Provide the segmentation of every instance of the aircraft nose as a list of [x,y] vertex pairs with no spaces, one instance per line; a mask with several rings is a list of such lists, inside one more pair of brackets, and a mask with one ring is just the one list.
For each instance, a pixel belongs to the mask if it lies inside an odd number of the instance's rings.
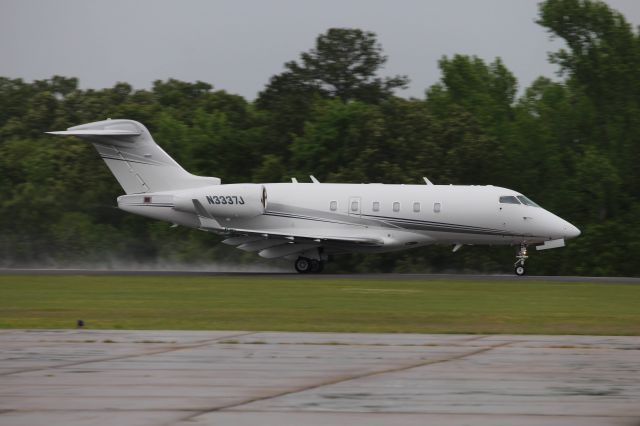
[[564,237],[568,239],[578,237],[581,233],[581,232],[578,228],[571,224],[567,222],[566,221],[566,225],[564,227]]
[[548,237],[555,239],[570,239],[578,237],[582,232],[576,227],[569,222],[558,216],[554,214],[549,212],[545,212],[546,214],[544,222],[546,226],[545,230],[548,232]]

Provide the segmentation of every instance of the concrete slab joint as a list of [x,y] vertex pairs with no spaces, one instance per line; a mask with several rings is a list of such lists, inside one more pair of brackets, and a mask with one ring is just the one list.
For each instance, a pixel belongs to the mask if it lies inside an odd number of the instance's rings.
[[330,424],[377,425],[399,424],[404,425],[640,425],[640,337],[377,334],[210,331],[4,330],[0,335],[0,424],[4,426],[31,425],[210,425],[323,425]]

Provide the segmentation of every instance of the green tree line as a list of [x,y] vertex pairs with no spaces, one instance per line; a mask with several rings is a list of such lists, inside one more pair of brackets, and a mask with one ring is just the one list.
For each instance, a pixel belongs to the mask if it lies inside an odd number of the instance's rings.
[[[90,145],[78,140],[53,138],[43,133],[109,117],[137,119],[148,127],[157,142],[191,173],[221,177],[224,182],[281,182],[313,174],[323,182],[374,182],[416,184],[426,175],[437,184],[489,184],[516,189],[579,227],[583,234],[564,249],[535,253],[529,264],[535,274],[640,275],[635,268],[640,249],[640,36],[622,16],[602,2],[589,0],[547,0],[539,5],[538,23],[567,46],[549,56],[562,72],[556,81],[542,76],[519,94],[516,78],[499,58],[489,62],[475,56],[457,55],[440,59],[441,81],[426,89],[424,98],[405,99],[394,94],[409,83],[405,76],[381,76],[387,59],[375,34],[357,29],[334,28],[319,36],[311,49],[285,65],[283,72],[272,77],[254,101],[216,89],[206,82],[155,81],[150,90],[135,90],[125,82],[103,90],[80,89],[78,79],[59,76],[32,82],[0,77],[0,266],[52,266],[83,262],[110,264],[115,258],[138,262],[254,262],[257,258],[218,244],[221,238],[126,214],[115,207],[115,197],[123,192]],[[513,248],[466,247],[453,255],[450,247],[428,247],[394,254],[343,256],[327,266],[334,271],[435,271],[462,270],[484,272],[511,271]]]

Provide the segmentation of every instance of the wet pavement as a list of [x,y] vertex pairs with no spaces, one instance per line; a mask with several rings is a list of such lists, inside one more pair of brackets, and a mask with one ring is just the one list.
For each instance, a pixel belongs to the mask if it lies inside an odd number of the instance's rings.
[[0,330],[0,426],[78,425],[311,425],[512,425],[640,425],[640,337],[568,336],[372,334],[205,331]]

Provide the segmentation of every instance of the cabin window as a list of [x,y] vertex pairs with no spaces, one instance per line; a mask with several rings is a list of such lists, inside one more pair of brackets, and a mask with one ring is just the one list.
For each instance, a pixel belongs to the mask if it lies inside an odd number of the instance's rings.
[[333,200],[335,201],[330,201],[330,210],[332,211],[336,211],[337,209],[337,201]]
[[359,202],[355,200],[351,202],[351,211],[354,212],[358,212],[359,208]]
[[399,212],[400,210],[400,203],[398,202],[393,202],[393,206],[392,207],[394,212]]
[[436,213],[440,213],[441,209],[441,203],[434,203],[433,211]]
[[413,212],[417,212],[416,213],[420,212],[421,208],[421,206],[419,202],[414,202],[413,205]]
[[510,204],[521,204],[515,196],[502,196],[499,199],[500,204],[501,203]]
[[372,209],[374,212],[378,212],[380,209],[380,203],[378,201],[374,201],[372,204]]
[[526,197],[522,195],[518,195],[520,196],[517,196],[517,199],[525,205],[535,207],[541,207],[538,205],[534,202]]

